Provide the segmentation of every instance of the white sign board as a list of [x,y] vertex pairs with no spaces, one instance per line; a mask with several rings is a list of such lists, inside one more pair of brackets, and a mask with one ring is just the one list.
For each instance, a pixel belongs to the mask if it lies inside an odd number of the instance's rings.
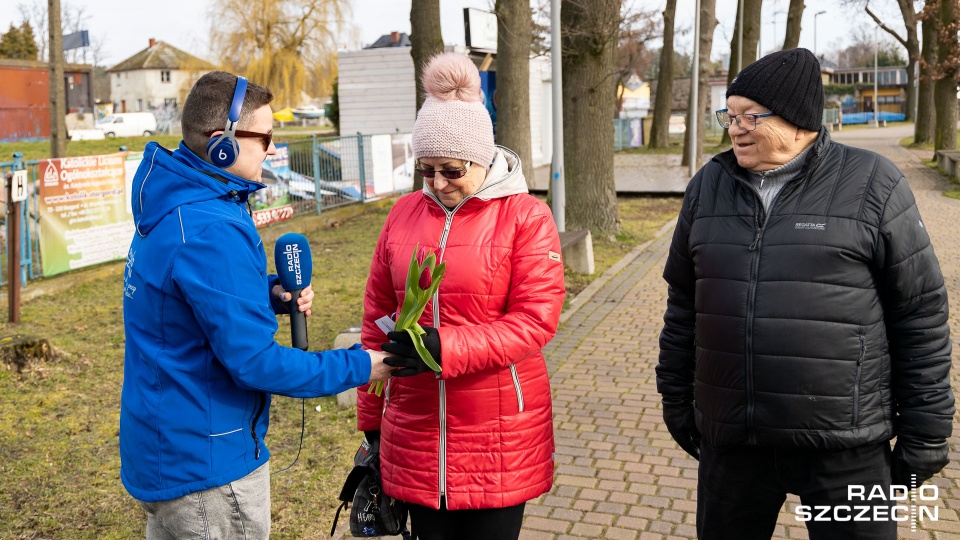
[[497,51],[497,16],[493,13],[473,8],[464,8],[465,38],[466,46],[475,49],[481,49],[493,52]]
[[12,181],[11,202],[19,202],[27,200],[28,175],[26,170],[20,170],[18,171],[14,171],[11,183]]

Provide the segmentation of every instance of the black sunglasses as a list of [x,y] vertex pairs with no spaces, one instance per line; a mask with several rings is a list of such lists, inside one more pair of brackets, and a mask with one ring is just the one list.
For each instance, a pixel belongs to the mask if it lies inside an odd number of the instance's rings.
[[461,178],[466,175],[472,162],[467,161],[463,167],[452,169],[442,169],[438,171],[432,168],[428,169],[419,168],[421,163],[417,162],[415,170],[418,174],[425,178],[434,178],[436,173],[440,173],[445,178],[449,180],[453,180]]
[[[272,130],[267,133],[263,133],[241,130],[236,130],[234,133],[236,138],[258,138],[262,144],[264,152],[268,150],[272,141],[273,130]],[[219,130],[206,132],[204,135],[210,137]]]

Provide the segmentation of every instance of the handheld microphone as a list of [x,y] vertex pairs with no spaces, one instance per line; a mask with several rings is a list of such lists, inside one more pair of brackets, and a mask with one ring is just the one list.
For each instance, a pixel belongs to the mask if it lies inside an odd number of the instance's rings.
[[299,311],[297,301],[302,290],[310,285],[312,272],[312,259],[308,240],[303,235],[296,233],[288,233],[281,236],[277,241],[275,248],[275,263],[280,283],[284,290],[290,292],[292,296],[288,303],[291,323],[291,334],[292,346],[305,351],[308,347],[306,320],[305,314]]

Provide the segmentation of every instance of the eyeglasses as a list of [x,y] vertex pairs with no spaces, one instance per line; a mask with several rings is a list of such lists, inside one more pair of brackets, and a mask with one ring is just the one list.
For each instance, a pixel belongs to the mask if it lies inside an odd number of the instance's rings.
[[734,115],[728,113],[728,109],[721,109],[716,111],[716,117],[721,127],[725,129],[729,129],[734,121],[739,127],[747,131],[754,131],[757,127],[757,119],[777,115],[772,112],[756,114],[742,114]]
[[467,174],[471,162],[467,161],[463,167],[452,169],[442,169],[438,171],[431,168],[426,169],[420,168],[421,163],[417,162],[415,170],[420,175],[425,178],[434,178],[436,173],[440,173],[445,179],[452,180],[461,178]]
[[[273,132],[272,130],[267,133],[263,133],[241,130],[236,130],[234,133],[236,138],[258,138],[263,146],[263,150],[267,151],[271,145]],[[215,130],[204,133],[205,136],[209,137],[218,131],[223,131],[221,130]]]

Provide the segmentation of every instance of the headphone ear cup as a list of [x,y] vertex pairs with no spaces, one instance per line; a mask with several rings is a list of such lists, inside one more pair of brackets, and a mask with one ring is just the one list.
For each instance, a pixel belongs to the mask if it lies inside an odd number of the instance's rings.
[[207,145],[207,153],[210,160],[213,164],[221,168],[227,168],[231,166],[236,162],[239,152],[239,148],[235,140],[223,135],[211,138]]

